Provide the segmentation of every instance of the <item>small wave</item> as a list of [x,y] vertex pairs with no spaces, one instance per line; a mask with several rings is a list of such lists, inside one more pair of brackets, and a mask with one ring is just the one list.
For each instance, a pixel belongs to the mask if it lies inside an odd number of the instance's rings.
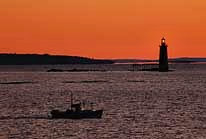
[[13,82],[1,82],[0,84],[6,84],[4,85],[9,84],[32,84],[37,82],[24,81],[15,81]]
[[2,116],[4,117],[0,117],[0,120],[15,120],[28,119],[37,119],[35,120],[42,119],[52,119],[48,116],[26,116],[14,117],[6,116]]
[[128,80],[128,82],[146,82],[143,80]]
[[107,83],[109,81],[96,80],[90,80],[86,81],[65,81],[62,83]]

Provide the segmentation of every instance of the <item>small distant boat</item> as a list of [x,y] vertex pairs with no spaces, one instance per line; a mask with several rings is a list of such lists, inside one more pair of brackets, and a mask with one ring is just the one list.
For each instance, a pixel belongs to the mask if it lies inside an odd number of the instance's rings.
[[93,110],[93,108],[91,105],[91,109],[86,110],[82,109],[82,107],[81,103],[79,103],[73,104],[73,100],[72,95],[71,93],[71,108],[66,110],[67,111],[52,110],[50,114],[51,114],[51,118],[54,119],[85,119],[94,118],[98,119],[102,118],[103,111],[102,109],[98,110]]

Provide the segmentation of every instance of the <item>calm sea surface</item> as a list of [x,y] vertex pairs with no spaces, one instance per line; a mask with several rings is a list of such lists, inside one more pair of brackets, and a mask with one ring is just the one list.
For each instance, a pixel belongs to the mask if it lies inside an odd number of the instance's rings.
[[[176,71],[167,73],[151,72],[128,72],[132,65],[80,65],[72,66],[68,65],[46,66],[0,66],[0,139],[44,139],[132,139],[176,139],[180,138],[191,139],[206,139],[206,64],[192,64],[184,65],[182,64],[172,65],[172,68]],[[65,120],[52,120],[47,117],[49,113],[52,109],[66,110],[70,105],[70,93],[72,92],[76,101],[83,100],[87,100],[96,103],[95,108],[104,108],[103,119]],[[111,70],[107,72],[61,72],[49,73],[45,71],[51,68],[70,69],[74,68],[89,69],[98,69]]]

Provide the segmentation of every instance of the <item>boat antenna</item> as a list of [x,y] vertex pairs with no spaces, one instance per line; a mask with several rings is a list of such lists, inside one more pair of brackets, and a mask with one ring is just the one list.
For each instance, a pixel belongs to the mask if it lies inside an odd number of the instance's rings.
[[71,102],[71,108],[72,110],[73,100],[73,93],[71,93],[71,97],[70,100],[71,98],[70,104]]

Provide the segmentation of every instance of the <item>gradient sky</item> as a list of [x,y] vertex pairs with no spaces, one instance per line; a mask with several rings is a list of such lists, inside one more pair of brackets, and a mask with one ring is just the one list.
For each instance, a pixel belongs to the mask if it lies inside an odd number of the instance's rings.
[[145,58],[149,59],[158,58],[160,40],[164,35],[169,46],[169,57],[206,57],[206,0],[117,0],[0,0],[0,53],[46,53],[53,54],[76,55],[94,58]]

